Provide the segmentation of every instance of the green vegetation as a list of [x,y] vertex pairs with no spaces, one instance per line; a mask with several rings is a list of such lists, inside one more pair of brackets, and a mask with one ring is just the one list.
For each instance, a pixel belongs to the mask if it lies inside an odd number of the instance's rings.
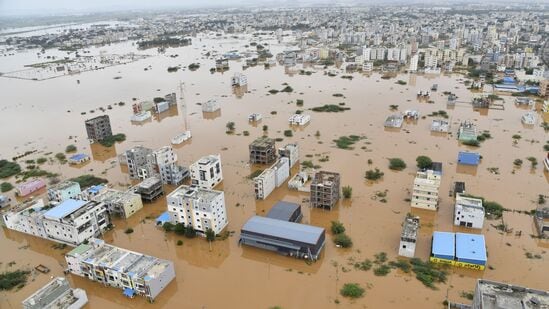
[[343,196],[346,200],[347,199],[351,198],[352,194],[352,190],[353,190],[351,186],[343,186],[342,189]]
[[416,158],[417,166],[420,169],[424,169],[431,168],[433,162],[432,161],[428,156],[425,156],[421,155]]
[[391,267],[385,264],[382,264],[373,269],[374,274],[377,276],[385,276],[390,273],[391,269]]
[[528,157],[527,160],[531,162],[531,168],[534,169],[535,169],[538,163],[537,159],[534,157]]
[[127,228],[124,232],[124,233],[129,234],[133,233],[134,232],[133,228]]
[[176,245],[178,246],[182,246],[183,245],[183,241],[181,240],[177,240]]
[[292,137],[293,135],[293,131],[291,130],[285,130],[284,132],[284,136],[287,137]]
[[397,111],[399,107],[399,105],[393,105],[395,104],[389,106],[390,111]]
[[445,270],[439,268],[438,265],[428,262],[424,262],[418,258],[411,258],[410,262],[412,266],[412,271],[416,274],[416,278],[420,281],[426,286],[435,289],[435,283],[442,283],[446,282],[447,274]]
[[226,133],[229,134],[233,134],[235,130],[235,123],[231,121],[229,122],[227,122],[226,126],[227,130]]
[[98,142],[105,147],[109,147],[113,146],[116,142],[121,142],[125,141],[126,137],[125,134],[119,133],[106,138]]
[[30,271],[17,270],[15,271],[9,271],[0,273],[0,291],[5,290],[10,290],[16,287],[21,288],[26,284]]
[[431,117],[435,117],[437,116],[442,117],[446,119],[450,117],[449,116],[446,111],[442,110],[438,110],[440,111],[431,112],[433,113],[426,115]]
[[192,71],[197,70],[200,66],[200,64],[198,63],[190,63],[192,64],[188,65],[188,69]]
[[12,184],[8,182],[2,182],[0,185],[0,190],[2,193],[7,192],[13,189],[14,188]]
[[514,134],[512,137],[512,139],[517,140],[521,139],[521,135],[518,134]]
[[268,126],[267,125],[263,125],[262,129],[264,132],[268,131]]
[[336,144],[337,148],[343,149],[347,149],[349,150],[354,148],[350,147],[362,138],[361,137],[356,135],[351,135],[347,136],[342,136],[335,140],[334,141]]
[[308,160],[305,160],[301,162],[301,165],[305,168],[312,168],[310,169],[314,168],[314,165],[312,161]]
[[304,100],[302,99],[297,99],[296,101],[296,105],[299,106],[303,106],[304,102]]
[[340,234],[335,235],[334,239],[334,243],[338,246],[345,248],[348,248],[352,246],[352,240],[349,236],[344,233],[340,233]]
[[38,164],[45,164],[43,163],[47,162],[48,159],[44,157],[41,157],[37,159],[36,162]]
[[338,105],[332,104],[325,104],[325,105],[317,107],[313,107],[311,110],[315,112],[341,112],[352,109],[348,107],[342,107]]
[[33,166],[33,168],[28,170],[23,171],[21,174],[23,180],[34,177],[45,177],[43,176],[50,178],[58,176],[58,174],[49,172],[44,170],[42,170]]
[[354,265],[355,269],[359,269],[361,270],[366,271],[370,270],[372,266],[372,262],[368,259],[363,260],[365,261],[355,263]]
[[331,224],[331,230],[333,234],[337,235],[345,232],[345,228],[343,224],[341,222],[337,221],[332,221]]
[[387,254],[384,252],[380,252],[374,255],[375,258],[374,263],[379,264],[385,263],[387,260]]
[[206,231],[206,237],[207,241],[214,241],[216,236],[214,231],[213,230],[208,228]]
[[389,169],[393,170],[397,170],[400,171],[406,168],[406,164],[402,159],[398,158],[390,158],[389,161]]
[[336,97],[344,97],[344,95],[340,93],[335,93],[331,96]]
[[469,146],[478,147],[480,146],[480,142],[477,140],[464,140],[466,141],[462,141],[462,144]]
[[482,142],[486,140],[487,139],[491,139],[492,137],[489,131],[484,131],[479,135],[477,137],[477,141]]
[[365,292],[365,289],[361,287],[358,283],[345,283],[340,291],[340,294],[345,297],[353,298],[359,298],[363,296]]
[[374,169],[376,170],[370,170],[366,171],[365,176],[366,179],[369,180],[374,181],[378,180],[384,176],[384,173],[382,172],[377,168]]
[[20,165],[15,162],[11,162],[6,160],[0,160],[0,178],[6,178],[17,174],[21,172],[21,168]]
[[521,159],[515,159],[513,162],[514,166],[518,167],[522,166],[523,162]]
[[406,273],[409,273],[411,269],[411,265],[405,260],[402,260],[400,259],[396,261],[390,261],[389,264],[392,268],[399,269]]
[[75,152],[77,151],[77,147],[76,146],[71,144],[71,145],[66,146],[65,152],[68,153]]
[[487,201],[482,197],[472,195],[468,194],[466,194],[462,196],[480,199],[482,200],[484,209],[485,209],[485,216],[488,218],[498,219],[502,217],[503,213],[506,209],[503,206],[496,202],[491,201]]
[[280,90],[272,89],[268,91],[270,94],[277,94],[279,91]]
[[241,133],[245,136],[249,136],[250,134],[250,132],[246,130]]
[[470,291],[462,291],[460,294],[460,296],[464,298],[469,300],[473,300],[474,296],[474,292]]
[[399,80],[395,83],[401,85],[406,85],[407,83],[408,82],[401,80]]
[[282,92],[286,92],[288,93],[293,92],[293,88],[291,86],[287,85],[286,87],[279,91]]
[[72,181],[79,183],[79,184],[82,189],[87,188],[91,186],[98,185],[106,183],[108,183],[108,180],[94,176],[95,175],[85,174],[87,175],[82,175],[75,178],[69,179]]
[[65,154],[61,153],[57,153],[55,156],[55,158],[59,160],[59,161],[63,163],[65,160],[66,162],[66,158]]

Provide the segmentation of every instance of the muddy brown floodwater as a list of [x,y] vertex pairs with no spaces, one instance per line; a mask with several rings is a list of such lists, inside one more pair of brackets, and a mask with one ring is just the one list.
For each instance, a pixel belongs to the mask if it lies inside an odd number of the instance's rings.
[[[413,275],[394,270],[386,277],[375,277],[372,271],[354,270],[349,261],[373,257],[377,252],[386,252],[391,260],[396,258],[403,218],[409,211],[422,217],[416,256],[426,260],[429,256],[432,231],[459,231],[452,225],[453,199],[447,195],[454,181],[466,181],[467,192],[501,203],[505,208],[528,211],[535,208],[538,194],[548,192],[549,176],[540,164],[531,170],[527,157],[543,158],[542,146],[549,137],[539,126],[525,127],[519,122],[524,110],[514,106],[512,97],[504,96],[505,110],[476,111],[465,102],[448,109],[443,91],[455,92],[461,101],[469,102],[473,95],[464,87],[461,75],[423,76],[402,74],[386,81],[376,72],[369,77],[355,72],[352,80],[326,76],[321,69],[309,76],[288,74],[281,65],[266,70],[261,66],[245,69],[249,83],[247,92],[233,93],[229,83],[232,74],[241,70],[243,62],[231,60],[229,72],[210,74],[215,61],[201,57],[205,51],[243,49],[248,40],[213,40],[196,38],[192,46],[168,49],[166,55],[158,55],[155,50],[140,51],[154,56],[134,63],[40,82],[0,78],[1,157],[8,158],[28,150],[38,151],[24,159],[35,159],[48,153],[62,152],[67,144],[75,144],[80,152],[90,154],[93,160],[80,168],[48,162],[42,168],[60,174],[62,179],[90,173],[107,178],[114,187],[123,188],[132,182],[123,168],[116,162],[118,154],[137,144],[153,148],[169,144],[172,137],[183,130],[185,113],[193,136],[192,140],[175,148],[181,164],[188,165],[203,155],[221,153],[225,178],[219,189],[224,189],[229,220],[228,230],[236,232],[226,240],[213,242],[211,250],[205,239],[187,239],[165,233],[154,225],[154,218],[165,210],[165,198],[146,206],[127,221],[115,220],[116,228],[103,236],[108,243],[174,261],[177,277],[152,304],[141,298],[127,299],[119,289],[111,288],[71,275],[67,276],[73,285],[87,290],[90,308],[268,308],[276,305],[286,308],[441,308],[444,298],[466,303],[459,293],[473,290],[477,278],[485,278],[547,290],[547,243],[530,237],[535,232],[531,216],[505,211],[503,219],[509,227],[523,232],[521,237],[502,233],[493,228],[500,221],[486,221],[483,231],[471,231],[486,235],[489,268],[482,272],[451,268],[447,282],[434,290],[424,287]],[[300,203],[308,194],[288,190],[286,186],[277,189],[264,201],[254,201],[252,182],[245,177],[258,167],[248,165],[248,144],[262,133],[262,125],[268,125],[268,136],[283,137],[283,131],[289,129],[287,118],[300,108],[313,117],[305,128],[292,128],[295,134],[276,145],[299,142],[301,160],[311,160],[326,170],[341,172],[342,184],[353,186],[353,199],[340,202],[333,211],[311,209],[303,204],[304,222],[329,229],[331,220],[343,221],[354,244],[351,249],[335,248],[329,232],[322,259],[312,264],[237,244],[240,227],[253,214],[264,215],[277,200],[286,200]],[[0,233],[0,270],[29,268],[41,263],[53,270],[47,275],[35,274],[23,289],[0,293],[0,308],[13,308],[54,276],[63,276],[65,250],[54,249],[49,241],[3,229]],[[408,201],[415,171],[415,157],[425,154],[443,163],[440,209],[436,212],[411,210]],[[181,105],[141,125],[130,123],[132,98],[146,100],[176,91],[180,80],[185,82],[186,111]],[[457,142],[455,135],[459,122],[470,119],[482,130],[489,130],[493,138],[486,140],[478,150],[484,157],[476,169],[464,169],[456,165],[458,151],[469,149]],[[439,110],[447,110],[452,124],[453,135],[439,135],[429,132],[431,117],[405,123],[401,130],[387,130],[382,126],[392,104],[399,106],[399,110],[418,109],[423,116]],[[127,140],[109,149],[87,143],[83,120],[102,113],[96,109],[121,101],[127,104],[108,110],[114,133],[126,133]],[[34,51],[0,58],[0,71],[15,70],[28,63],[40,62]],[[351,301],[340,296],[339,289],[351,281],[367,288],[365,297]],[[350,134],[365,136],[352,150],[336,149],[333,139]],[[315,113],[306,109],[325,104],[337,104],[341,102],[352,109],[341,113]],[[199,103],[215,97],[221,102],[221,113],[203,116]],[[135,51],[135,46],[126,43],[91,49],[92,54],[104,50],[121,53]],[[433,104],[416,100],[416,91],[429,89],[434,82],[440,89],[432,95]],[[196,71],[167,72],[166,67],[200,61],[201,67]],[[364,178],[365,171],[377,167],[386,174],[378,183],[368,183]],[[389,170],[387,158],[401,157],[409,167],[399,172]],[[265,116],[258,125],[248,124],[247,116],[255,112]],[[268,95],[269,88],[282,89],[287,82],[294,92]],[[227,136],[225,126],[228,121],[236,122],[236,134]],[[387,190],[386,204],[372,198],[376,192]],[[271,40],[271,51],[275,54],[285,48]],[[517,157],[526,162],[521,168],[514,168],[512,163]],[[525,252],[540,254],[542,259],[526,259]],[[520,134],[523,138],[513,146],[512,134]],[[499,175],[490,173],[486,168],[499,167]],[[318,155],[329,156],[329,161],[320,163]],[[295,105],[297,98],[305,100],[303,108]],[[128,226],[134,229],[133,235],[123,233]],[[399,79],[409,82],[404,86],[394,83]],[[241,135],[244,130],[250,131],[250,136]],[[185,243],[176,247],[179,238]],[[345,97],[333,97],[339,92]]]

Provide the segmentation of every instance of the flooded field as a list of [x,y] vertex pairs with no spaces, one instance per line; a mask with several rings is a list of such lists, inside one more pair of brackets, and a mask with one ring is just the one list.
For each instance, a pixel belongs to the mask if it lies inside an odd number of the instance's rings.
[[[444,299],[467,303],[460,292],[473,290],[477,277],[547,290],[548,243],[531,237],[535,232],[531,216],[515,212],[504,212],[503,221],[515,231],[522,231],[522,237],[500,232],[493,227],[502,221],[486,221],[482,232],[486,237],[489,267],[483,272],[451,268],[447,283],[435,290],[425,287],[413,275],[394,270],[385,277],[354,269],[352,263],[385,251],[391,260],[396,259],[402,222],[408,211],[422,218],[416,257],[428,259],[432,231],[460,231],[452,223],[454,199],[447,194],[455,181],[465,181],[467,192],[497,202],[510,209],[528,211],[535,208],[538,194],[548,193],[549,175],[540,163],[533,170],[526,158],[532,156],[543,159],[542,146],[549,137],[540,126],[525,127],[520,120],[525,110],[515,106],[512,97],[504,95],[505,109],[475,111],[469,103],[473,95],[464,85],[462,75],[424,76],[401,74],[391,79],[384,79],[376,72],[370,76],[354,73],[352,80],[329,76],[318,70],[310,76],[289,73],[283,66],[247,68],[244,72],[248,79],[247,91],[234,94],[230,84],[230,76],[242,70],[243,61],[230,61],[230,71],[210,73],[215,60],[201,57],[206,51],[243,49],[248,40],[215,40],[195,38],[192,46],[168,49],[162,56],[154,50],[141,51],[153,57],[124,65],[43,81],[32,81],[0,78],[1,158],[8,158],[33,150],[38,151],[19,162],[63,151],[71,143],[92,157],[92,161],[79,168],[48,161],[42,168],[68,178],[88,173],[107,178],[114,187],[124,188],[133,182],[117,161],[117,155],[136,145],[157,148],[169,144],[171,138],[183,131],[186,116],[193,138],[175,148],[181,164],[188,165],[204,155],[221,153],[225,179],[217,189],[224,190],[229,221],[228,230],[236,232],[226,240],[213,242],[211,248],[204,239],[187,239],[164,231],[154,225],[154,218],[166,210],[165,198],[148,205],[128,220],[114,220],[115,228],[104,236],[105,240],[114,245],[174,261],[177,277],[152,304],[141,298],[126,299],[119,290],[68,274],[72,285],[87,290],[90,308],[268,308],[276,305],[287,308],[441,308]],[[301,161],[309,160],[327,170],[341,173],[341,183],[353,187],[353,199],[341,202],[331,211],[310,208],[303,204],[304,222],[329,229],[331,220],[343,221],[353,242],[352,249],[335,248],[329,232],[322,258],[313,264],[238,245],[239,229],[254,214],[264,215],[277,200],[284,200],[301,203],[309,194],[288,190],[285,185],[277,189],[264,201],[255,201],[252,182],[246,177],[258,167],[248,164],[248,143],[263,134],[263,125],[267,125],[269,137],[285,139],[276,146],[291,142],[299,143]],[[3,229],[0,233],[0,270],[31,268],[41,263],[53,270],[48,275],[38,274],[21,290],[0,293],[0,308],[18,308],[22,300],[55,276],[63,276],[64,253],[70,249],[54,249],[49,241]],[[415,157],[425,155],[444,164],[439,212],[411,210],[408,201],[416,169]],[[133,99],[144,100],[178,91],[179,81],[186,83],[184,103],[142,124],[130,123]],[[475,150],[458,143],[456,134],[460,121],[474,122],[480,130],[489,130],[493,138],[484,141],[478,149],[483,158],[478,168],[468,169],[456,165],[458,150]],[[398,105],[398,110],[417,109],[421,116],[446,109],[452,126],[450,135],[430,133],[432,116],[405,123],[400,130],[384,129],[385,118],[394,113],[388,105]],[[109,148],[87,142],[84,120],[103,113],[97,108],[113,105],[106,113],[110,116],[113,133],[126,133],[126,141]],[[0,58],[0,72],[15,71],[27,64],[41,62],[33,51]],[[353,302],[339,295],[340,287],[349,282],[359,283],[366,288],[366,296]],[[290,128],[287,120],[298,109],[312,116],[308,126]],[[348,135],[365,136],[351,150],[337,149],[333,140]],[[92,55],[104,50],[113,53],[139,52],[129,42],[91,50]],[[351,110],[338,113],[321,113],[307,110],[315,106],[343,103]],[[215,115],[202,114],[200,103],[215,97],[221,104],[221,112]],[[364,172],[377,167],[386,174],[379,182],[371,183],[365,180]],[[434,82],[440,86],[431,96],[432,103],[417,100],[418,90],[428,90]],[[388,158],[402,158],[409,166],[402,171],[388,170]],[[186,68],[193,61],[202,64],[198,70],[168,73],[166,68],[181,65]],[[447,110],[445,91],[451,91],[459,97],[456,107]],[[293,93],[268,94],[270,89],[283,89],[285,82],[293,88]],[[264,118],[257,124],[247,123],[250,113],[262,113]],[[228,121],[235,122],[236,134],[228,135],[225,127]],[[375,199],[376,192],[387,190],[387,203]],[[270,40],[273,55],[285,48]],[[512,166],[517,157],[526,162],[520,169]],[[540,259],[527,259],[526,252],[542,255]],[[293,137],[284,137],[283,130],[293,129]],[[517,144],[513,144],[513,134],[522,135]],[[304,99],[303,107],[295,105],[297,99]],[[499,174],[491,173],[487,168],[499,168]],[[133,234],[123,233],[129,226],[135,230]],[[396,80],[407,81],[406,85],[397,85]],[[175,244],[180,238],[184,243],[181,247]]]

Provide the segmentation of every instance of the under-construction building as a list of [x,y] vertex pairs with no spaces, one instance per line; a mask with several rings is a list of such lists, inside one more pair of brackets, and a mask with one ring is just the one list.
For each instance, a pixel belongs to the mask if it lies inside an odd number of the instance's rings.
[[323,171],[319,171],[314,177],[310,186],[310,202],[312,207],[327,208],[332,209],[340,198],[340,174],[338,173]]
[[275,161],[277,156],[276,155],[275,140],[267,137],[260,137],[252,142],[249,146],[250,159],[250,163],[255,164],[269,164]]

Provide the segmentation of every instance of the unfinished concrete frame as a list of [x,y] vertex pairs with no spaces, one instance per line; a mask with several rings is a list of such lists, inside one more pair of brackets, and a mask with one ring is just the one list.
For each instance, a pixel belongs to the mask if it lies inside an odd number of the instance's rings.
[[327,208],[332,209],[340,198],[340,174],[338,173],[323,171],[319,171],[314,177],[310,187],[310,202],[312,207]]

